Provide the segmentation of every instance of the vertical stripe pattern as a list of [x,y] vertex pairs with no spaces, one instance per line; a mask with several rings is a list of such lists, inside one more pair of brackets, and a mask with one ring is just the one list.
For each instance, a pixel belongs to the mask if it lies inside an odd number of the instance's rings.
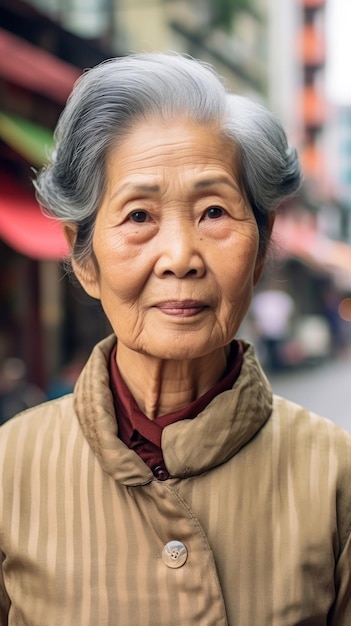
[[[196,420],[172,425],[163,440],[164,453],[173,465],[172,479],[158,483],[140,459],[117,439],[100,356],[88,366],[87,383],[82,380],[75,395],[50,402],[11,420],[0,429],[0,626],[296,626],[351,626],[351,438],[335,425],[277,397],[272,410],[270,389],[252,360],[233,390],[222,395]],[[180,567],[169,567],[163,555],[164,545],[177,539],[187,550],[187,561]],[[253,390],[260,386],[261,390],[255,397]]]

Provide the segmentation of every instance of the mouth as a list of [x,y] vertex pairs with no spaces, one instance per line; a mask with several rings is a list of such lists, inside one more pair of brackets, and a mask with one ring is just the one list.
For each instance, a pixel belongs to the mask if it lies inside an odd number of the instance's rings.
[[186,300],[182,301],[167,301],[159,303],[155,307],[163,314],[175,317],[190,317],[198,315],[205,310],[209,308],[204,302],[192,300]]

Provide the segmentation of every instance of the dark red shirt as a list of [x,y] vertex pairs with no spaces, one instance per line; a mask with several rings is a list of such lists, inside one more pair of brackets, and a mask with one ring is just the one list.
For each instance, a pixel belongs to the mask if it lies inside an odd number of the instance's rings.
[[240,372],[243,354],[242,344],[238,341],[232,341],[227,366],[222,378],[216,385],[196,400],[183,409],[167,414],[159,416],[152,421],[141,411],[119,372],[116,362],[117,343],[110,354],[110,381],[114,402],[116,415],[118,416],[118,436],[130,449],[134,450],[151,469],[156,477],[160,480],[168,479],[169,474],[164,462],[161,447],[162,430],[166,426],[182,419],[191,419],[197,416],[210,402],[215,396],[227,390],[231,389]]

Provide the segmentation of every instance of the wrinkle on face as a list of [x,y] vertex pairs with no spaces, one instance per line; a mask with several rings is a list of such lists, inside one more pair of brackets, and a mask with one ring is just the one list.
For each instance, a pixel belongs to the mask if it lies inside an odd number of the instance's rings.
[[[207,390],[225,370],[227,347],[235,335],[249,306],[258,266],[259,235],[256,221],[251,208],[241,190],[236,164],[237,153],[215,126],[204,126],[188,120],[178,119],[166,123],[152,119],[137,125],[119,147],[111,150],[107,162],[106,191],[97,215],[94,233],[93,248],[98,268],[94,289],[118,338],[118,362],[126,381],[149,413],[155,415],[178,397],[180,404]],[[180,302],[191,301],[202,303],[197,314],[186,316],[166,313],[159,304],[164,300]],[[208,212],[212,206],[220,211],[213,220]],[[135,213],[142,217],[142,222],[134,221]]]

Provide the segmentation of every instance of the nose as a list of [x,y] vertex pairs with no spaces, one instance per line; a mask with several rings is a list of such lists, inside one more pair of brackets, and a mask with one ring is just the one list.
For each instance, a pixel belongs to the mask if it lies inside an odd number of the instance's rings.
[[205,274],[206,268],[204,259],[202,253],[201,239],[194,228],[193,230],[187,223],[177,224],[160,230],[158,241],[159,247],[157,260],[155,264],[155,273],[160,277],[164,277],[168,275],[173,275],[180,279],[189,276],[200,278]]

